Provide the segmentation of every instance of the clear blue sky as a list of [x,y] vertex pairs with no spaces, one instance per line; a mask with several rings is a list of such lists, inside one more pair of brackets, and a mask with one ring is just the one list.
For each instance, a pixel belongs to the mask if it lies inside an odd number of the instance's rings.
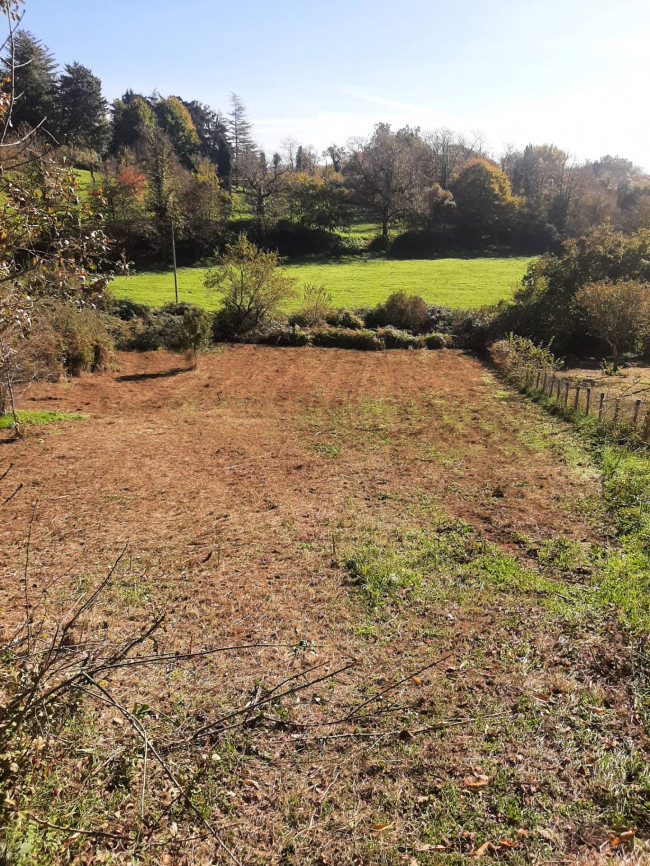
[[102,78],[107,97],[113,99],[126,89],[195,98],[227,112],[230,91],[238,93],[246,104],[258,141],[271,150],[289,136],[322,149],[333,141],[343,144],[348,137],[368,134],[375,122],[407,123],[427,130],[442,125],[465,131],[481,130],[492,151],[499,152],[504,145],[553,142],[582,160],[609,153],[627,156],[650,171],[650,121],[648,59],[650,52],[650,0],[332,0],[318,4],[288,0],[240,0],[228,3],[211,0],[28,0],[24,26],[44,41],[62,62],[80,61]]

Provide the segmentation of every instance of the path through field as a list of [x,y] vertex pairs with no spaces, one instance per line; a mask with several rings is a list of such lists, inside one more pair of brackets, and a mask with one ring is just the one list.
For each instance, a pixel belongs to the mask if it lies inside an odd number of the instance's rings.
[[[609,533],[594,465],[567,428],[510,391],[478,360],[455,351],[374,353],[238,346],[204,357],[198,371],[187,371],[181,358],[161,353],[122,355],[118,372],[31,389],[22,407],[82,411],[88,419],[31,430],[23,441],[0,448],[1,465],[14,461],[11,478],[26,485],[4,510],[0,533],[1,599],[7,630],[23,609],[24,544],[35,501],[28,590],[35,599],[47,581],[63,576],[48,594],[88,590],[125,544],[129,546],[101,615],[85,627],[119,632],[142,627],[156,610],[168,611],[155,651],[179,652],[263,642],[284,647],[236,651],[118,677],[113,685],[128,706],[149,704],[165,741],[164,719],[181,714],[174,738],[190,744],[173,757],[195,782],[195,794],[241,863],[350,864],[462,862],[473,853],[514,862],[607,862],[610,840],[645,816],[647,745],[635,710],[630,660],[613,615],[596,610],[591,600],[586,552]],[[170,863],[229,862],[187,815],[152,790],[149,807]],[[249,725],[206,739],[191,739],[205,721],[318,666],[324,681],[268,705]],[[99,740],[96,731],[77,735],[97,766],[125,732],[108,724]],[[123,802],[135,801],[138,776],[135,768]],[[193,842],[175,842],[179,825]],[[349,660],[355,666],[328,679]]]

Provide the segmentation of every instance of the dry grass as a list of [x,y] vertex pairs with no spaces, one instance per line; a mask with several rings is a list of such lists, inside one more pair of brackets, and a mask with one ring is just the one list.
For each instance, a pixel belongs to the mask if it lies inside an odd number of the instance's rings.
[[[621,634],[615,614],[600,607],[589,577],[612,533],[599,497],[598,472],[567,428],[508,390],[474,359],[455,352],[377,354],[239,346],[205,358],[197,371],[182,371],[177,358],[158,353],[121,357],[121,371],[57,385],[40,384],[31,392],[30,407],[84,412],[90,420],[36,431],[1,450],[22,490],[2,511],[0,558],[4,636],[24,616],[24,549],[28,525],[33,522],[27,589],[51,622],[100,579],[123,543],[129,548],[101,601],[78,623],[75,642],[100,639],[116,646],[165,610],[165,622],[146,645],[146,653],[173,654],[160,663],[112,670],[103,688],[144,725],[180,786],[150,760],[142,819],[143,743],[116,707],[92,694],[40,748],[37,766],[12,794],[16,807],[9,836],[14,862],[76,862],[233,863],[198,817],[199,811],[241,864],[421,864],[465,862],[469,855],[514,863],[604,863],[621,852],[640,861],[649,820],[650,783],[634,653]],[[234,650],[190,658],[173,658],[229,646]],[[89,832],[59,832],[42,822]]]

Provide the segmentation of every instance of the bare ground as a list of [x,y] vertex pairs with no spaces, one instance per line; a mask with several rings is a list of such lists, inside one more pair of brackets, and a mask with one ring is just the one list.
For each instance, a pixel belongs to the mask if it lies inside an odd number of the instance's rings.
[[[566,427],[507,389],[476,359],[453,351],[372,353],[238,346],[204,357],[198,371],[187,371],[177,356],[158,353],[121,356],[119,371],[56,385],[37,384],[22,399],[25,408],[84,412],[86,420],[30,429],[24,439],[0,447],[0,467],[13,462],[11,482],[26,485],[3,510],[0,528],[0,602],[6,635],[24,613],[25,540],[33,517],[27,590],[33,601],[44,592],[54,608],[91,586],[126,543],[129,549],[103,610],[83,627],[124,634],[142,627],[158,609],[167,611],[156,652],[191,652],[225,645],[272,644],[275,648],[240,649],[201,661],[121,674],[113,686],[127,704],[151,704],[151,721],[230,849],[241,863],[347,864],[460,862],[469,855],[513,862],[598,863],[621,857],[642,863],[645,813],[640,769],[649,755],[637,708],[632,657],[613,613],[595,611],[588,592],[589,568],[551,569],[543,586],[536,579],[539,554],[563,538],[577,549],[610,542],[609,524],[599,503],[598,472]],[[180,807],[164,781],[152,775],[149,807],[156,832],[137,855],[149,863],[229,863],[229,857]],[[202,739],[194,734],[220,710],[230,709],[317,664],[332,678],[290,697],[244,728]],[[127,735],[103,708],[80,738],[98,751],[89,763],[67,771],[71,787],[95,777],[99,801],[113,783],[98,765]],[[387,556],[397,575],[395,591],[380,600],[365,593],[351,564],[361,559],[376,571]],[[108,826],[127,831],[134,819],[139,772],[135,761]],[[135,849],[98,840],[77,841],[78,856],[125,862]],[[411,586],[399,570],[415,557],[424,580]],[[611,841],[634,828],[635,843]],[[176,718],[173,738],[164,724]],[[348,661],[355,666],[332,677]]]

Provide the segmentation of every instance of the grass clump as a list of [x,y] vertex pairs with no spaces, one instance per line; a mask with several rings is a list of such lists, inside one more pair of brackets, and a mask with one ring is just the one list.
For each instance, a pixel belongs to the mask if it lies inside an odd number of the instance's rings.
[[[83,420],[85,416],[81,413],[66,413],[58,411],[52,411],[30,410],[30,411],[17,411],[18,421],[20,425],[46,425],[58,422],[69,421]],[[14,425],[14,420],[11,414],[0,415],[0,429],[11,429]]]

